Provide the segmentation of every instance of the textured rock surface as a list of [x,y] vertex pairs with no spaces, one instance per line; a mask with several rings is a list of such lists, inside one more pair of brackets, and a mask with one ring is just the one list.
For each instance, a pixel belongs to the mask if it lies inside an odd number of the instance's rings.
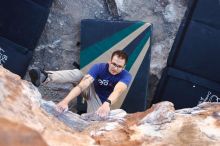
[[17,76],[6,70],[0,66],[0,122],[1,126],[0,131],[0,146],[12,145],[21,146],[29,145],[68,146],[91,146],[95,145],[110,146],[183,146],[187,146],[191,145],[196,146],[218,146],[220,143],[220,103],[203,103],[193,108],[179,110],[175,111],[173,104],[169,102],[162,102],[154,105],[149,109],[144,112],[129,114],[120,109],[111,111],[110,115],[104,119],[99,118],[95,113],[88,113],[80,116],[69,111],[63,114],[58,115],[53,109],[55,105],[51,102],[43,100],[38,90],[30,83],[21,79]]
[[[36,49],[35,52],[34,58],[29,68],[37,66],[49,70],[70,69],[74,68],[72,64],[74,61],[79,62],[80,42],[80,21],[87,18],[92,19],[122,20],[136,20],[145,21],[153,24],[152,51],[152,55],[150,77],[150,92],[149,96],[152,97],[163,67],[165,66],[168,54],[170,50],[181,20],[184,14],[188,0],[136,0],[138,1],[130,0],[58,0],[54,0],[47,24]],[[53,85],[44,86],[40,87],[40,91],[45,99],[53,99],[53,101],[60,101],[69,91],[72,85],[51,84]],[[73,102],[72,106],[74,106],[76,102]],[[148,103],[150,103],[151,99],[150,97]],[[28,76],[25,78],[29,80]]]
[[1,127],[0,132],[0,145],[3,146],[31,146],[47,146],[47,145],[38,132],[32,129],[27,127],[22,124],[14,123],[6,119],[2,118],[0,118],[0,123]]

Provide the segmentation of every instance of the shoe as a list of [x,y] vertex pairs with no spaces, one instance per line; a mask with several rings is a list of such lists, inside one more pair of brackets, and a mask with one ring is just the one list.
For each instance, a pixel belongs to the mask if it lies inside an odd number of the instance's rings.
[[30,70],[29,71],[29,75],[31,79],[31,82],[37,87],[39,87],[41,83],[42,83],[47,79],[48,75],[45,71],[41,70],[38,68],[34,68]]
[[80,69],[80,65],[76,62],[74,60],[73,65],[74,67],[78,69]]

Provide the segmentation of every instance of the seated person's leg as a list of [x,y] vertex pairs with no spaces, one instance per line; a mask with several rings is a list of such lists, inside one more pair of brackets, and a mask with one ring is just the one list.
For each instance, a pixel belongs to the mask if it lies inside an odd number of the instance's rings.
[[81,71],[77,69],[71,70],[52,71],[45,71],[41,70],[38,68],[34,68],[29,71],[29,75],[31,79],[31,81],[34,85],[38,87],[41,83],[45,82],[45,83],[49,82],[64,83],[72,83],[76,84],[80,82],[80,81],[83,77],[83,75]]
[[87,113],[90,112],[95,112],[102,104],[102,103],[95,91],[94,84],[91,84],[85,91],[84,90],[82,94],[81,94],[84,99],[86,100],[87,104]]

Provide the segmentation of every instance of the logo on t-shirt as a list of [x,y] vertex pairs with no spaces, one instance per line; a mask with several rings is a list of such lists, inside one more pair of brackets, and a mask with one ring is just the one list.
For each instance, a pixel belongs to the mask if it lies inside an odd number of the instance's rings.
[[0,46],[0,65],[1,65],[7,61],[8,57],[8,56],[3,53],[5,52]]
[[102,86],[102,85],[107,86],[108,86],[109,82],[109,80],[106,80],[102,79],[104,80],[98,79],[99,84]]

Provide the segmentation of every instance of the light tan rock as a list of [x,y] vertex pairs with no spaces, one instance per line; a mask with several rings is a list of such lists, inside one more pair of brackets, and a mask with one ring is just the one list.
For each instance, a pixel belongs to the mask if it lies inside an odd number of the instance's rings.
[[22,124],[14,123],[6,119],[2,118],[0,118],[0,126],[1,124],[0,133],[0,146],[37,146],[47,146],[47,145],[38,132],[32,129],[27,127]]
[[[6,70],[2,67],[0,67],[0,100],[1,98],[0,107],[0,118],[6,119],[20,125],[20,124],[25,125],[30,128],[39,133],[42,137],[45,142],[50,146],[70,146],[77,145],[75,146],[84,145],[86,146],[91,145],[95,145],[95,142],[90,136],[81,134],[65,125],[64,123],[58,120],[58,118],[53,116],[49,114],[41,108],[41,95],[35,87],[30,83],[26,81],[22,80],[16,75]],[[33,136],[33,146],[35,139]],[[2,124],[1,127],[5,127]],[[22,129],[20,132],[22,133]]]
[[154,105],[149,109],[144,112],[129,114],[122,110],[113,110],[108,117],[102,119],[94,113],[88,113],[80,116],[69,111],[59,116],[53,114],[54,103],[42,100],[41,95],[35,87],[30,83],[21,79],[16,75],[8,71],[2,67],[0,67],[0,123],[1,127],[0,132],[0,146],[12,145],[21,146],[31,145],[66,146],[92,146],[96,145],[109,146],[220,146],[220,103],[203,103],[193,108],[188,108],[179,110],[175,110],[172,103],[165,101]]

